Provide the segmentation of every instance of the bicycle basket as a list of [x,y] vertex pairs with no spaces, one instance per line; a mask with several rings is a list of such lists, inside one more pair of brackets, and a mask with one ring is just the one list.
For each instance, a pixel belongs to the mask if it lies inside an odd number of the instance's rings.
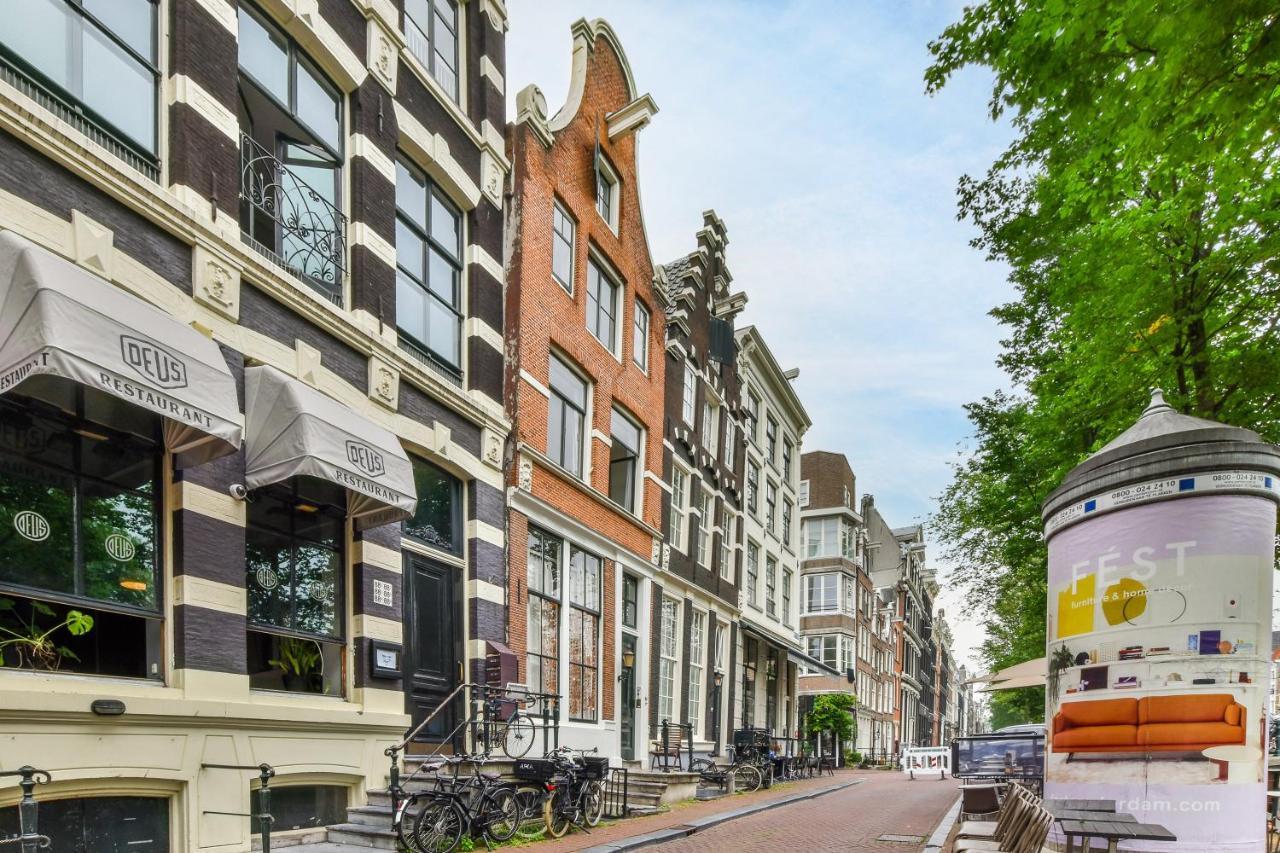
[[591,780],[602,780],[606,777],[609,766],[609,759],[605,757],[584,757],[583,760],[585,767],[584,778]]
[[555,762],[544,759],[521,759],[514,762],[513,769],[513,775],[518,779],[526,781],[535,781],[542,782],[549,781],[554,778],[556,771]]

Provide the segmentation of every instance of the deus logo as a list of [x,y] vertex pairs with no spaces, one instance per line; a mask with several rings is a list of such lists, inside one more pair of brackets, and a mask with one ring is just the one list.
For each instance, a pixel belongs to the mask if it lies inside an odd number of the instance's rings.
[[361,443],[353,441],[346,441],[347,456],[350,462],[363,472],[372,477],[377,477],[385,473],[385,463],[382,455],[370,447]]
[[50,526],[44,517],[34,511],[24,510],[15,514],[13,518],[13,525],[19,534],[29,540],[36,542],[43,541],[50,536]]
[[149,341],[123,334],[120,339],[122,357],[125,363],[139,374],[165,389],[181,388],[187,386],[187,373],[185,363],[170,352]]

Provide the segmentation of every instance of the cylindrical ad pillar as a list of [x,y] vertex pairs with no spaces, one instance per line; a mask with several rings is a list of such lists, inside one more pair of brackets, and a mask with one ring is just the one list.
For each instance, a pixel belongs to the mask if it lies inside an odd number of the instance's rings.
[[1069,474],[1042,507],[1048,554],[1046,737],[1045,797],[1114,800],[1116,811],[1168,829],[1177,840],[1128,841],[1124,849],[1163,851],[1262,851],[1265,843],[1268,685],[1271,653],[1272,583],[1280,486],[1280,450],[1251,431],[1178,414],[1157,393],[1137,423]]

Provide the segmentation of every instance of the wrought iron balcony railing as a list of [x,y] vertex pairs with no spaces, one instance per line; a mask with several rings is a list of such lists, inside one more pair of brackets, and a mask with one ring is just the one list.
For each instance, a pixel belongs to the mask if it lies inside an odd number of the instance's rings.
[[341,304],[343,279],[346,269],[346,237],[347,219],[331,201],[296,174],[275,155],[247,134],[241,133],[240,179],[241,229],[257,248],[299,275],[331,301]]

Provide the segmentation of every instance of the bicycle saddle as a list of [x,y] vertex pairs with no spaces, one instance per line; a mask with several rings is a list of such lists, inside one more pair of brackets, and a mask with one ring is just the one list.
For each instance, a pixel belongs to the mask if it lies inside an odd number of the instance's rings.
[[498,781],[502,778],[500,773],[488,771],[481,771],[478,775],[483,778],[490,781]]

